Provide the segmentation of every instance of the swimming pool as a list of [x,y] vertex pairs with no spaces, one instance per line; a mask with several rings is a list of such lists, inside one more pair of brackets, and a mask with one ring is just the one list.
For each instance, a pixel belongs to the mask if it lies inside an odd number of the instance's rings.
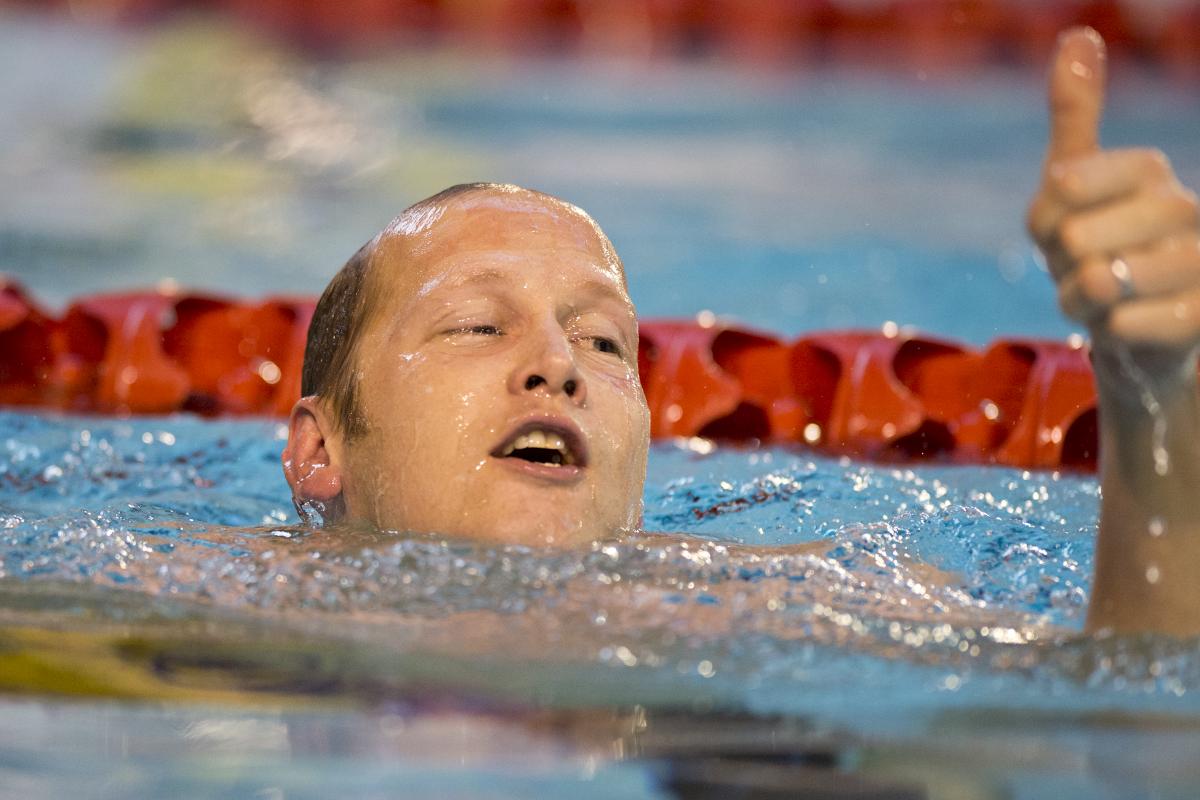
[[[829,768],[857,772],[888,792],[921,785],[936,796],[1189,796],[1200,778],[1190,756],[1200,738],[1196,644],[1145,639],[1078,642],[1046,627],[1078,628],[1087,592],[1097,488],[1092,477],[971,467],[875,465],[778,448],[655,447],[647,487],[647,527],[696,533],[710,544],[612,546],[579,558],[416,540],[318,543],[296,525],[278,467],[277,422],[72,418],[0,414],[5,687],[30,698],[5,700],[3,784],[47,795],[86,787],[102,795],[235,792],[292,797],[361,794],[668,796],[721,774],[744,775],[747,759],[785,771],[791,786]],[[892,321],[977,343],[1008,333],[1060,336],[1068,332],[1021,232],[1021,206],[1034,180],[1044,123],[1036,75],[993,73],[954,83],[843,72],[768,77],[683,65],[647,75],[615,64],[481,63],[443,52],[363,64],[302,64],[217,28],[187,28],[147,35],[80,33],[10,18],[0,31],[7,74],[42,77],[7,81],[0,167],[12,187],[0,205],[6,268],[52,303],[95,289],[150,285],[162,278],[239,295],[318,290],[331,270],[407,202],[460,179],[512,179],[562,195],[590,209],[623,254],[642,315],[685,315],[705,307],[781,333]],[[1132,75],[1114,93],[1109,140],[1162,144],[1192,186],[1200,183],[1196,111],[1185,94]],[[730,552],[723,543],[766,544],[827,540],[833,559]],[[60,83],[42,65],[58,61],[76,66]],[[937,588],[921,564],[951,573],[947,589]]]

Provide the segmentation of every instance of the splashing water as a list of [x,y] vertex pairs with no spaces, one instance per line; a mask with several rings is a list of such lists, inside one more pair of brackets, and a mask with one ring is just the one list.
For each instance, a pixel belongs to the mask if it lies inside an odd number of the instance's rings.
[[245,613],[313,635],[386,642],[402,651],[532,662],[560,672],[553,691],[570,693],[574,670],[604,668],[655,676],[680,676],[709,685],[722,701],[773,711],[824,710],[848,721],[889,708],[940,710],[948,693],[980,702],[1047,702],[1082,708],[1110,706],[1192,708],[1200,681],[1200,657],[1193,644],[1151,637],[1092,641],[1076,636],[1086,606],[1098,490],[1094,478],[973,467],[869,465],[778,448],[740,450],[717,447],[709,456],[669,444],[654,449],[647,492],[646,528],[679,533],[599,543],[583,554],[482,546],[430,537],[305,527],[297,522],[277,467],[281,430],[260,422],[207,422],[176,418],[132,422],[48,418],[8,413],[0,415],[0,480],[9,487],[0,510],[0,571],[8,587],[73,583],[95,593],[119,589],[147,599],[149,615],[161,600],[190,603],[191,613]]

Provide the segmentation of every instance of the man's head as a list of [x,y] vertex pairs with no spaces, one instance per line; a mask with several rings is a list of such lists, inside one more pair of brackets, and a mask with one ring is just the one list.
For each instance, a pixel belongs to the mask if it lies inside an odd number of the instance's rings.
[[322,294],[310,329],[300,399],[292,413],[283,466],[297,503],[317,501],[338,515],[392,529],[436,532],[498,542],[565,545],[612,534],[638,524],[648,445],[648,414],[637,374],[637,326],[621,263],[600,228],[580,209],[551,197],[515,187],[480,184],[455,187],[410,207],[353,257]]

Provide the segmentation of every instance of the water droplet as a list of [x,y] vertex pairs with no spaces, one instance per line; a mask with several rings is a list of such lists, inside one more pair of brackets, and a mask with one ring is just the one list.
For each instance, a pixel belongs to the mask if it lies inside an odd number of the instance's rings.
[[1166,448],[1161,444],[1156,443],[1153,454],[1154,455],[1155,471],[1157,475],[1162,476],[1168,475],[1170,470],[1169,455]]
[[322,526],[325,522],[325,507],[324,503],[314,500],[304,500],[298,504],[298,513],[304,523],[313,526]]
[[1151,446],[1155,473],[1164,478],[1170,471],[1170,457],[1166,446],[1167,428],[1166,416],[1158,400],[1152,383],[1149,378],[1135,362],[1129,347],[1119,342],[1114,351],[1123,373],[1138,389],[1142,406],[1153,421]]

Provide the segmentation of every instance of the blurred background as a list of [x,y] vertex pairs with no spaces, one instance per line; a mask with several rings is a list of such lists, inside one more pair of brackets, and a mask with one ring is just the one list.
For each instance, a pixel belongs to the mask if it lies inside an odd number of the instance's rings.
[[1053,292],[1023,234],[1023,207],[1036,182],[1045,134],[1043,73],[1058,31],[1073,24],[1094,25],[1111,45],[1113,83],[1105,143],[1163,146],[1191,186],[1200,185],[1200,3],[1183,0],[1044,2],[1037,0],[410,0],[63,0],[54,2],[0,2],[0,267],[54,312],[80,294],[165,284],[241,297],[317,293],[344,260],[407,204],[460,181],[510,181],[545,190],[585,207],[607,230],[629,267],[634,298],[644,316],[688,316],[706,308],[779,333],[893,322],[977,343],[1008,334],[1062,336],[1072,331],[1056,314]]

